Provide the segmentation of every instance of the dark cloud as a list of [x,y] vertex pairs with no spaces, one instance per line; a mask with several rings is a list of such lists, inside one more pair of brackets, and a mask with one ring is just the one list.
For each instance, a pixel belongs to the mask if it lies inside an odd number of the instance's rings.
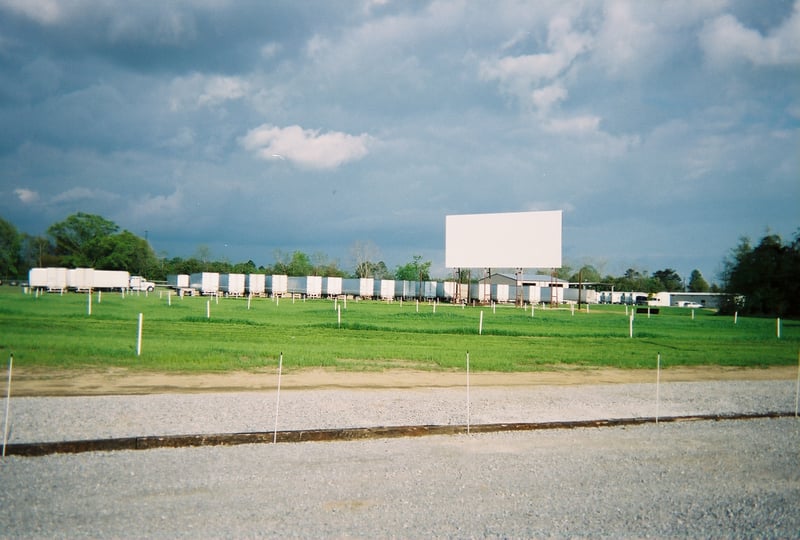
[[92,0],[0,2],[0,215],[34,235],[76,211],[98,213],[151,240],[157,251],[188,257],[202,244],[219,257],[268,264],[275,249],[322,252],[349,265],[349,247],[356,241],[374,241],[391,268],[423,253],[442,273],[445,214],[564,209],[564,261],[602,261],[609,273],[640,265],[649,269],[696,266],[712,278],[720,261],[741,235],[757,236],[769,229],[789,237],[797,229],[800,113],[800,53],[791,37],[800,19],[796,3],[772,2],[755,10],[752,3],[540,3],[535,10],[517,3],[377,2],[228,2],[224,0],[135,4]]

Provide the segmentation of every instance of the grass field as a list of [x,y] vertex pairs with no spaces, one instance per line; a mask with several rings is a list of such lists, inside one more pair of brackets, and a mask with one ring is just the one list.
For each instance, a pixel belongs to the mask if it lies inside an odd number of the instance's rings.
[[[683,365],[764,366],[796,364],[800,345],[800,321],[781,321],[781,336],[778,340],[775,319],[722,317],[710,311],[681,308],[661,308],[659,315],[636,314],[631,339],[625,306],[590,306],[590,310],[550,309],[524,309],[511,306],[458,306],[410,302],[347,301],[346,308],[340,300],[341,326],[334,301],[253,298],[250,303],[244,298],[171,297],[170,303],[166,291],[122,297],[120,293],[93,294],[90,308],[87,294],[25,294],[18,288],[0,287],[0,354],[14,355],[15,366],[59,368],[112,367],[159,371],[214,372],[276,366],[282,352],[285,368],[326,367],[347,370],[378,370],[388,368],[439,370],[462,368],[468,351],[472,370],[480,371],[532,371],[564,366],[654,367],[659,352],[665,367]],[[142,351],[137,357],[138,314],[143,313]],[[483,315],[482,335],[478,335],[481,311]]]

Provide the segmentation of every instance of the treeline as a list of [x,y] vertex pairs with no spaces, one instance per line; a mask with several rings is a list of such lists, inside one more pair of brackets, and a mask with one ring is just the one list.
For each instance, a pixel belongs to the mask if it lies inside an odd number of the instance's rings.
[[283,274],[297,276],[372,277],[382,279],[429,280],[431,263],[416,255],[409,263],[390,270],[384,262],[371,260],[378,249],[368,243],[354,246],[355,267],[352,273],[340,268],[337,261],[331,260],[323,253],[307,254],[299,250],[289,253],[277,249],[274,253],[275,262],[270,266],[257,265],[251,260],[236,263],[214,260],[208,248],[200,245],[195,255],[188,258],[158,256],[146,240],[126,230],[121,230],[117,224],[100,216],[80,212],[50,226],[44,236],[34,236],[19,232],[13,224],[0,217],[0,278],[24,279],[32,267],[84,267],[109,270],[125,270],[134,275],[141,275],[156,281],[165,281],[168,274],[190,274],[199,272]]
[[[297,276],[313,275],[347,277],[367,277],[415,281],[430,279],[431,262],[415,254],[409,263],[391,269],[376,257],[378,249],[369,243],[355,242],[352,252],[355,267],[349,272],[322,253],[307,254],[301,251],[285,252],[276,249],[272,266],[256,265],[252,260],[236,263],[214,260],[207,247],[200,246],[195,255],[189,258],[158,256],[147,241],[101,216],[78,212],[48,227],[45,236],[32,236],[18,231],[14,225],[0,217],[0,278],[24,278],[32,267],[56,266],[122,270],[162,282],[168,274],[190,274],[198,272],[283,274]],[[631,268],[621,276],[602,275],[592,264],[575,269],[567,265],[557,270],[557,277],[600,290],[634,291],[648,293],[665,292],[726,292],[731,294],[722,311],[759,315],[798,316],[800,307],[800,229],[793,240],[785,245],[778,235],[766,235],[755,247],[744,237],[723,263],[722,285],[709,284],[697,269],[686,280],[670,267],[651,273]],[[463,272],[462,281],[469,278],[468,272]],[[483,277],[473,273],[472,279]]]

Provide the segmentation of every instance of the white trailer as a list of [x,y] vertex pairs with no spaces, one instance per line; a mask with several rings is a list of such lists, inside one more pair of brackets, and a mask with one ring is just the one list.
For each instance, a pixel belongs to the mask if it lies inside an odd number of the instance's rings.
[[451,301],[456,297],[457,287],[457,283],[452,281],[446,281],[437,283],[437,297],[444,300]]
[[374,278],[359,278],[359,296],[363,298],[372,298],[374,294]]
[[46,282],[46,289],[50,292],[62,292],[67,289],[67,268],[57,267],[49,267],[45,269],[47,273]]
[[195,291],[190,285],[190,274],[169,274],[167,277],[167,284],[169,288],[173,289],[181,296],[186,294],[193,295]]
[[93,273],[93,284],[92,288],[98,290],[105,290],[109,291],[114,290],[121,291],[127,289],[129,285],[130,275],[128,271],[114,270],[95,270]]
[[245,275],[240,273],[231,273],[229,274],[221,274],[219,277],[219,290],[223,292],[228,296],[239,297],[244,295],[245,291]]
[[29,271],[29,277],[28,282],[31,289],[47,289],[47,268],[31,268]]
[[493,302],[500,303],[507,303],[509,300],[509,284],[492,284],[491,287],[491,298]]
[[386,300],[393,300],[395,293],[395,280],[387,279],[383,279],[379,280],[380,286],[379,284],[380,290],[378,291],[381,299]]
[[248,274],[247,277],[247,287],[246,287],[248,294],[256,296],[264,296],[266,289],[266,276],[263,274]]
[[433,281],[421,281],[421,291],[423,298],[431,300],[436,298],[437,290],[437,282]]
[[266,286],[268,293],[272,296],[282,296],[288,293],[288,275],[272,275],[266,277]]
[[395,296],[399,298],[407,299],[412,298],[416,298],[418,290],[418,281],[399,280],[395,280]]
[[341,277],[337,277],[327,277],[323,278],[323,292],[327,297],[336,296],[341,296],[343,289],[343,280]]
[[307,297],[314,298],[320,298],[322,295],[322,276],[306,276],[306,284],[305,293]]
[[67,286],[68,288],[77,292],[87,292],[92,290],[94,279],[94,268],[74,268],[67,270]]
[[171,288],[177,290],[186,289],[190,288],[190,278],[189,274],[168,274],[167,277],[167,285]]
[[203,272],[199,273],[194,273],[190,275],[190,287],[198,292],[202,295],[217,295],[219,292],[219,273],[213,272]]

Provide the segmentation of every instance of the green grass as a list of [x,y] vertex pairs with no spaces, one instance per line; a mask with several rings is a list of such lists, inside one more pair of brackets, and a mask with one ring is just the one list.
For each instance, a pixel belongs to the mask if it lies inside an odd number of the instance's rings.
[[[800,341],[800,321],[782,321],[781,339],[776,338],[776,319],[739,318],[737,322],[708,310],[691,310],[683,308],[661,308],[659,315],[635,315],[633,339],[629,338],[629,322],[624,306],[590,306],[590,312],[536,308],[535,313],[511,306],[467,307],[439,304],[434,311],[432,304],[409,302],[348,301],[339,326],[333,300],[252,299],[248,310],[247,299],[192,297],[167,299],[167,291],[122,297],[119,293],[93,296],[90,316],[86,294],[23,294],[18,288],[0,287],[0,354],[14,354],[16,366],[67,368],[123,367],[132,369],[195,372],[215,372],[276,366],[282,352],[285,368],[326,367],[348,370],[377,370],[394,367],[434,370],[463,369],[467,351],[473,370],[513,372],[552,369],[559,366],[640,368],[653,367],[660,352],[663,366],[692,365],[765,366],[797,364]],[[138,314],[144,314],[142,354],[136,355]],[[482,335],[477,334],[481,310],[484,318]],[[208,301],[212,317],[205,317]]]

